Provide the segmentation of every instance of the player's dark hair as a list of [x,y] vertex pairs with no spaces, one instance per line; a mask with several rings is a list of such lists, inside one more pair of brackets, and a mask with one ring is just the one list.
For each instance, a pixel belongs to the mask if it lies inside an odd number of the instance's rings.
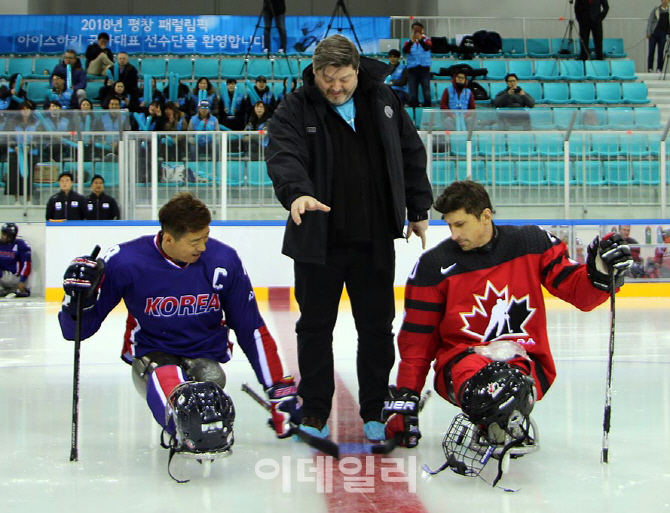
[[195,197],[190,193],[185,192],[178,194],[168,201],[159,211],[159,221],[161,224],[162,231],[168,233],[178,240],[183,236],[190,232],[197,232],[206,228],[211,222],[211,213],[205,204],[199,199]]
[[91,179],[91,183],[97,179],[100,179],[103,183],[104,185],[105,181],[103,176],[99,174],[95,174]]
[[514,73],[507,73],[505,77],[505,82],[506,82],[511,78],[513,77],[514,78],[518,81],[518,76]]
[[63,177],[69,177],[74,183],[74,177],[72,173],[68,171],[67,171],[59,174],[58,179],[59,180]]
[[395,49],[391,49],[388,53],[388,57],[396,57],[400,58],[401,56],[401,54],[399,50]]
[[467,180],[465,181],[456,181],[446,187],[442,193],[435,202],[434,207],[437,211],[443,214],[447,214],[462,209],[467,213],[479,218],[485,209],[493,210],[490,198],[485,188],[477,182]]

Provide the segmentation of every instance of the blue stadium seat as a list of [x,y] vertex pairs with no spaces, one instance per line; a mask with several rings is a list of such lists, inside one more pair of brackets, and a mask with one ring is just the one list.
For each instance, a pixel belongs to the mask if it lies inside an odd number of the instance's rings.
[[445,186],[452,183],[455,179],[456,173],[456,163],[453,161],[433,160],[432,165],[432,176],[431,183],[435,186]]
[[5,58],[0,58],[0,77],[3,77],[7,76],[7,59]]
[[533,67],[533,61],[529,60],[510,60],[508,63],[508,72],[516,74],[519,80],[529,80],[534,78]]
[[94,173],[102,176],[104,180],[106,186],[110,187],[119,186],[119,166],[118,162],[96,162],[94,165]]
[[564,153],[564,135],[560,133],[551,132],[553,133],[548,133],[536,134],[536,148],[537,152],[540,156],[551,157],[563,157]]
[[494,165],[492,165],[492,173],[495,177],[493,181],[498,185],[503,186],[507,186],[518,185],[518,182],[516,174],[516,166],[514,161],[496,161]]
[[[545,167],[547,178],[548,185],[565,185],[565,165],[564,161],[548,161],[545,163]],[[574,174],[574,164],[571,160],[569,163],[569,184],[573,185],[577,183]]]
[[[446,69],[452,66],[456,61],[452,59],[438,58],[433,58],[431,61],[431,67],[430,71],[435,74],[439,74],[443,68]],[[452,78],[444,74],[439,76],[433,76],[434,79],[439,80],[449,80]]]
[[621,84],[623,99],[625,103],[636,104],[643,104],[649,102],[647,86],[642,82],[625,82]]
[[618,186],[625,185],[633,185],[637,184],[632,175],[632,167],[628,161],[624,160],[625,161],[608,161],[604,162],[604,169],[606,185],[614,185]]
[[544,84],[544,102],[551,104],[566,104],[570,102],[569,88],[567,82],[549,82]]
[[194,75],[196,79],[202,78],[215,79],[219,78],[219,58],[211,58],[197,57],[194,62]]
[[606,58],[622,58],[627,56],[625,51],[623,38],[603,38],[603,53]]
[[636,80],[637,76],[635,70],[635,61],[627,59],[623,60],[614,60],[610,61],[611,79],[620,80]]
[[596,60],[588,60],[584,61],[585,73],[586,78],[590,80],[611,80],[611,74],[609,61],[603,60],[602,61]]
[[557,57],[562,58],[568,58],[575,57],[579,54],[576,50],[579,48],[579,43],[573,39],[565,38],[551,38],[551,47],[552,51]]
[[490,85],[490,92],[491,99],[494,99],[499,92],[507,88],[507,86],[505,82],[492,82]]
[[576,81],[585,80],[586,76],[585,72],[584,61],[578,60],[559,60],[559,74],[560,78],[565,80]]
[[559,76],[558,61],[554,59],[550,59],[548,60],[536,60],[534,63],[534,78],[538,80],[558,80]]
[[158,79],[164,79],[166,76],[166,60],[163,56],[159,58],[142,58],[140,62],[140,74],[143,75],[147,74]]
[[[56,65],[60,62],[60,59],[56,57],[50,57],[46,58],[34,58],[34,70],[32,75],[28,77],[24,76],[24,78],[37,78],[48,79]],[[48,73],[44,73],[45,70]]]
[[[245,184],[246,165],[246,161],[237,160],[227,161],[227,185],[235,187],[241,186]],[[221,181],[219,179],[217,183]]]
[[658,129],[661,125],[660,110],[656,107],[634,107],[635,119],[635,126],[642,129]]
[[272,76],[272,61],[267,58],[261,57],[259,58],[250,58],[247,62],[246,70],[246,74],[249,79],[253,81],[257,76],[263,76],[270,80]]
[[171,57],[167,59],[167,74],[172,73],[180,77],[180,79],[193,79],[193,60],[189,57]]
[[[471,166],[471,179],[485,185],[489,185],[491,182],[486,174],[486,162],[482,160],[473,160]],[[468,175],[467,170],[467,162],[465,161],[459,160],[456,165],[457,178],[460,180],[466,179]]]
[[461,132],[463,133],[452,133],[449,139],[449,151],[450,155],[454,156],[465,157],[467,154],[466,145],[467,147],[467,133]]
[[553,109],[551,108],[536,107],[529,110],[528,112],[530,119],[532,129],[537,130],[548,130],[554,128],[554,124]]
[[627,130],[634,127],[634,112],[632,108],[620,107],[607,107],[608,121],[608,127],[617,130]]
[[486,79],[491,80],[503,80],[507,73],[507,61],[503,59],[499,59],[495,60],[488,60],[483,62],[482,67],[488,70],[486,77]]
[[621,152],[619,142],[619,136],[615,133],[601,132],[603,133],[593,133],[591,147],[594,155],[600,158],[610,158],[619,156]]
[[599,160],[588,160],[586,161],[580,160],[574,163],[575,169],[575,182],[577,185],[600,186],[606,183],[604,178],[602,164]]
[[39,81],[27,82],[26,85],[22,86],[23,88],[27,88],[26,92],[29,99],[36,103],[40,109],[42,104],[45,100],[48,91],[50,91],[50,85],[47,78]]
[[528,158],[537,154],[535,139],[532,133],[526,132],[507,132],[507,143],[508,155],[515,157]]
[[243,58],[221,58],[220,63],[220,76],[224,81],[229,78],[240,79],[245,78],[245,63]]
[[621,155],[624,156],[639,158],[646,158],[650,156],[649,139],[646,133],[640,132],[630,132],[630,131],[620,135],[619,142]]
[[510,57],[527,57],[525,46],[525,42],[524,38],[502,38],[502,51],[505,56]]
[[248,173],[247,180],[248,184],[254,186],[271,186],[272,182],[268,174],[265,161],[249,161],[247,164],[247,169]]
[[[558,108],[553,109],[554,124],[557,129],[562,130],[567,129],[572,118],[575,113],[579,113],[579,109],[572,107],[562,107]],[[575,119],[575,126],[577,123],[577,119]]]
[[522,160],[517,163],[517,171],[518,181],[520,185],[536,186],[541,185],[547,185],[548,181],[545,172],[545,166],[543,161],[535,160]]
[[616,82],[598,82],[595,84],[596,92],[596,100],[598,103],[611,104],[618,104],[623,102],[620,84]]
[[489,157],[495,155],[496,158],[502,156],[508,155],[505,135],[501,133],[483,132],[475,132],[473,137],[476,148],[477,155],[485,157]]
[[554,57],[555,55],[551,48],[550,41],[548,38],[526,38],[526,50],[529,57],[542,57],[540,58]]
[[603,107],[589,107],[587,108],[581,108],[579,112],[578,119],[577,128],[585,130],[606,130],[608,127],[607,112],[607,108]]
[[7,75],[11,75],[15,73],[18,73],[22,75],[22,77],[27,78],[33,75],[33,69],[34,59],[31,57],[12,57],[8,59],[7,68]]
[[592,83],[569,83],[570,97],[571,103],[588,104],[595,103],[595,91],[594,87]]
[[527,82],[521,85],[522,89],[532,97],[537,101],[535,102],[541,102],[543,97],[542,85],[538,82]]
[[569,149],[570,156],[581,160],[584,157],[591,157],[593,154],[591,147],[591,137],[590,133],[578,133],[572,132],[569,141],[570,144]]
[[634,179],[636,182],[642,185],[660,185],[660,163],[657,161],[648,161],[632,161],[632,171]]
[[274,62],[273,71],[273,77],[276,79],[281,79],[293,77],[300,77],[300,61],[296,58],[276,58]]

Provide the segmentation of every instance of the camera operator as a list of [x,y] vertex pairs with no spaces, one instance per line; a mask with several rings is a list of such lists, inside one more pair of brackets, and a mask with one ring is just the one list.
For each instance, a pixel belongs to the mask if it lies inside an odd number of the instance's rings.
[[505,80],[508,87],[498,93],[492,101],[494,108],[532,108],[535,104],[534,98],[527,93],[520,87],[518,85],[518,79],[517,75],[513,73],[506,74]]

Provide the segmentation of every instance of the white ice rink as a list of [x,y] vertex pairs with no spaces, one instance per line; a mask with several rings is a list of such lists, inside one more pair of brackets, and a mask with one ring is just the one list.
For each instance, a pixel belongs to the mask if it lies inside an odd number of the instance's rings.
[[[485,513],[560,512],[670,512],[670,337],[667,330],[670,299],[618,299],[609,466],[600,463],[609,324],[609,304],[586,314],[556,300],[548,301],[550,336],[559,374],[550,392],[532,411],[541,435],[541,451],[513,461],[501,484],[520,491],[511,494],[489,486],[482,479],[461,477],[448,470],[429,478],[421,474],[421,464],[436,468],[444,462],[441,440],[457,410],[434,394],[419,418],[423,437],[417,450],[396,449],[387,460],[369,455],[356,409],[355,336],[350,312],[343,307],[336,331],[336,365],[338,384],[335,410],[330,422],[334,440],[342,444],[344,461],[333,463],[294,440],[277,440],[266,425],[266,412],[239,390],[244,381],[261,390],[242,352],[237,348],[232,361],[224,366],[237,412],[233,455],[214,463],[207,478],[198,463],[175,456],[172,467],[175,475],[192,481],[179,485],[167,475],[167,451],[159,447],[159,431],[145,403],[132,386],[129,368],[119,357],[126,313],[120,309],[111,314],[98,334],[82,344],[79,443],[79,462],[69,462],[71,427],[73,344],[62,339],[56,316],[58,305],[37,300],[3,300],[0,304],[0,513],[65,512],[69,513],[238,512],[423,512]],[[289,371],[296,372],[293,326],[298,312],[278,309],[274,311],[264,304],[265,321],[277,339]],[[496,473],[492,462],[482,473],[490,481]],[[390,472],[403,465],[406,474]],[[396,324],[402,316],[399,302]]]

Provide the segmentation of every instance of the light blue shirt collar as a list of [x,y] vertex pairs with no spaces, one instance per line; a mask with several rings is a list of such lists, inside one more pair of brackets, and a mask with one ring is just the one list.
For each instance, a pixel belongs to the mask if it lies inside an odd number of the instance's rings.
[[356,112],[353,95],[348,101],[341,105],[334,106],[331,104],[333,108],[345,121],[354,131],[356,130],[355,126],[355,122]]

